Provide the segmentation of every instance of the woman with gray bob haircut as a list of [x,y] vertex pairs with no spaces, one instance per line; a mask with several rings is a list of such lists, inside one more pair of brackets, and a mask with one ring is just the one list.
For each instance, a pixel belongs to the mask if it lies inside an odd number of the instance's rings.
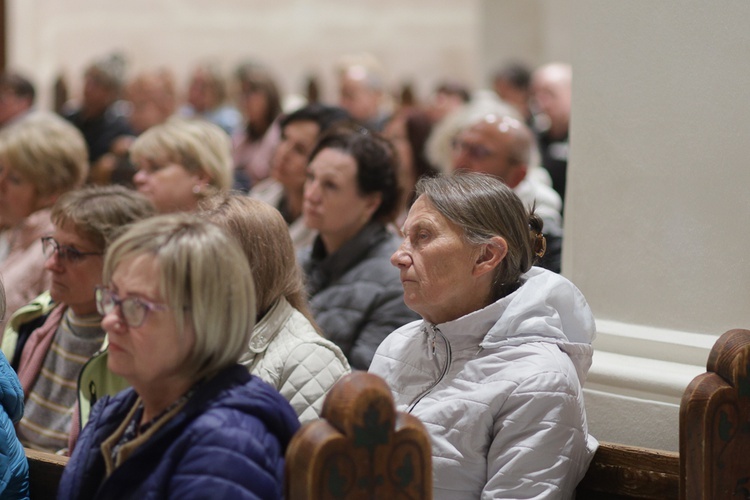
[[501,181],[487,175],[470,173],[422,179],[417,183],[417,198],[402,229],[406,238],[390,260],[400,271],[405,303],[424,318],[394,331],[379,347],[369,370],[389,382],[399,410],[418,416],[431,433],[435,498],[571,498],[596,448],[596,440],[588,434],[582,388],[590,364],[595,327],[592,314],[581,292],[565,277],[532,265],[545,253],[541,219],[526,210],[515,194]]
[[283,458],[288,441],[300,425],[293,410],[276,391],[237,364],[254,325],[255,295],[250,267],[239,245],[215,225],[189,215],[165,215],[135,223],[109,247],[105,257],[103,282],[108,285],[97,288],[97,303],[109,341],[108,368],[133,386],[112,398],[105,396],[95,405],[64,474],[59,491],[59,498],[135,498],[158,492],[164,497],[278,498],[282,494]]

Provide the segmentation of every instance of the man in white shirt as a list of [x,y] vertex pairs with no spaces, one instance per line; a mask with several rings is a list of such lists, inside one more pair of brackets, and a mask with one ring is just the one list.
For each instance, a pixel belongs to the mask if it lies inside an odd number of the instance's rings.
[[535,211],[544,221],[544,234],[547,240],[547,254],[540,260],[539,265],[556,272],[560,272],[562,240],[562,217],[560,213],[562,202],[560,196],[551,188],[532,177],[529,173],[532,168],[531,163],[536,147],[532,131],[522,122],[514,117],[500,114],[489,113],[469,124],[456,135],[452,144],[452,169],[486,173],[499,178],[515,192],[527,208],[535,207]]

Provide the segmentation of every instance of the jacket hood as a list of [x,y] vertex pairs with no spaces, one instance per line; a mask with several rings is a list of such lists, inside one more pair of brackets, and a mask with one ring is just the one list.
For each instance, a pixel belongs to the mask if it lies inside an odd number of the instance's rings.
[[530,342],[544,342],[555,343],[573,360],[582,384],[590,367],[593,350],[591,344],[595,337],[596,328],[593,315],[582,293],[567,279],[555,273],[541,268],[534,267],[523,276],[525,282],[516,291],[492,304],[487,308],[499,308],[499,318],[489,330],[481,343],[482,348],[490,348],[502,345],[518,345]]

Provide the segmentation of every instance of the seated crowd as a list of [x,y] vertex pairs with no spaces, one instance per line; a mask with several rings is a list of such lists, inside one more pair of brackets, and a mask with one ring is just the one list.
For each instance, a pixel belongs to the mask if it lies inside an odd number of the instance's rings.
[[[174,83],[163,69],[126,83],[122,58],[110,56],[87,67],[82,105],[59,116],[22,107],[0,123],[0,275],[5,288],[1,367],[0,455],[10,456],[2,498],[27,498],[29,488],[22,446],[71,456],[60,485],[59,498],[211,497],[224,498],[282,498],[285,448],[300,425],[320,417],[325,395],[350,370],[367,370],[385,379],[400,409],[423,421],[432,439],[435,498],[571,498],[598,444],[588,430],[581,388],[592,357],[593,317],[579,289],[559,274],[563,224],[564,166],[550,172],[539,162],[550,154],[538,148],[532,83],[550,93],[543,80],[548,72],[558,80],[571,76],[558,68],[528,73],[526,107],[497,96],[472,99],[469,90],[453,81],[440,84],[431,103],[390,108],[380,67],[372,57],[346,59],[337,72],[342,90],[339,104],[299,103],[286,107],[269,68],[252,61],[237,69],[238,107],[230,105],[221,73],[210,63],[195,67],[184,106],[175,101]],[[17,91],[29,102],[23,77],[0,79],[0,91]],[[521,67],[497,73],[497,88],[507,90]],[[556,120],[554,96],[540,97]],[[130,100],[130,113],[123,112],[122,98]]]

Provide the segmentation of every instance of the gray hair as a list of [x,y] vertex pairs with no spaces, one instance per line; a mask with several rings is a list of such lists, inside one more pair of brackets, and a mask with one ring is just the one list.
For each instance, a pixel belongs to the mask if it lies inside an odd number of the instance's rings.
[[472,246],[492,244],[492,238],[498,236],[506,241],[508,248],[507,254],[496,269],[491,292],[491,299],[496,300],[512,292],[522,284],[521,275],[528,271],[534,262],[535,254],[539,250],[542,221],[533,212],[529,213],[515,193],[500,180],[490,175],[475,173],[457,173],[451,176],[424,177],[419,180],[416,186],[417,197],[424,195],[431,205],[442,215],[462,229],[465,241]]
[[51,219],[57,227],[72,225],[75,231],[95,245],[102,251],[123,231],[128,224],[154,215],[155,210],[152,204],[145,196],[123,186],[114,185],[110,186],[89,186],[66,193],[54,205],[51,212]]

